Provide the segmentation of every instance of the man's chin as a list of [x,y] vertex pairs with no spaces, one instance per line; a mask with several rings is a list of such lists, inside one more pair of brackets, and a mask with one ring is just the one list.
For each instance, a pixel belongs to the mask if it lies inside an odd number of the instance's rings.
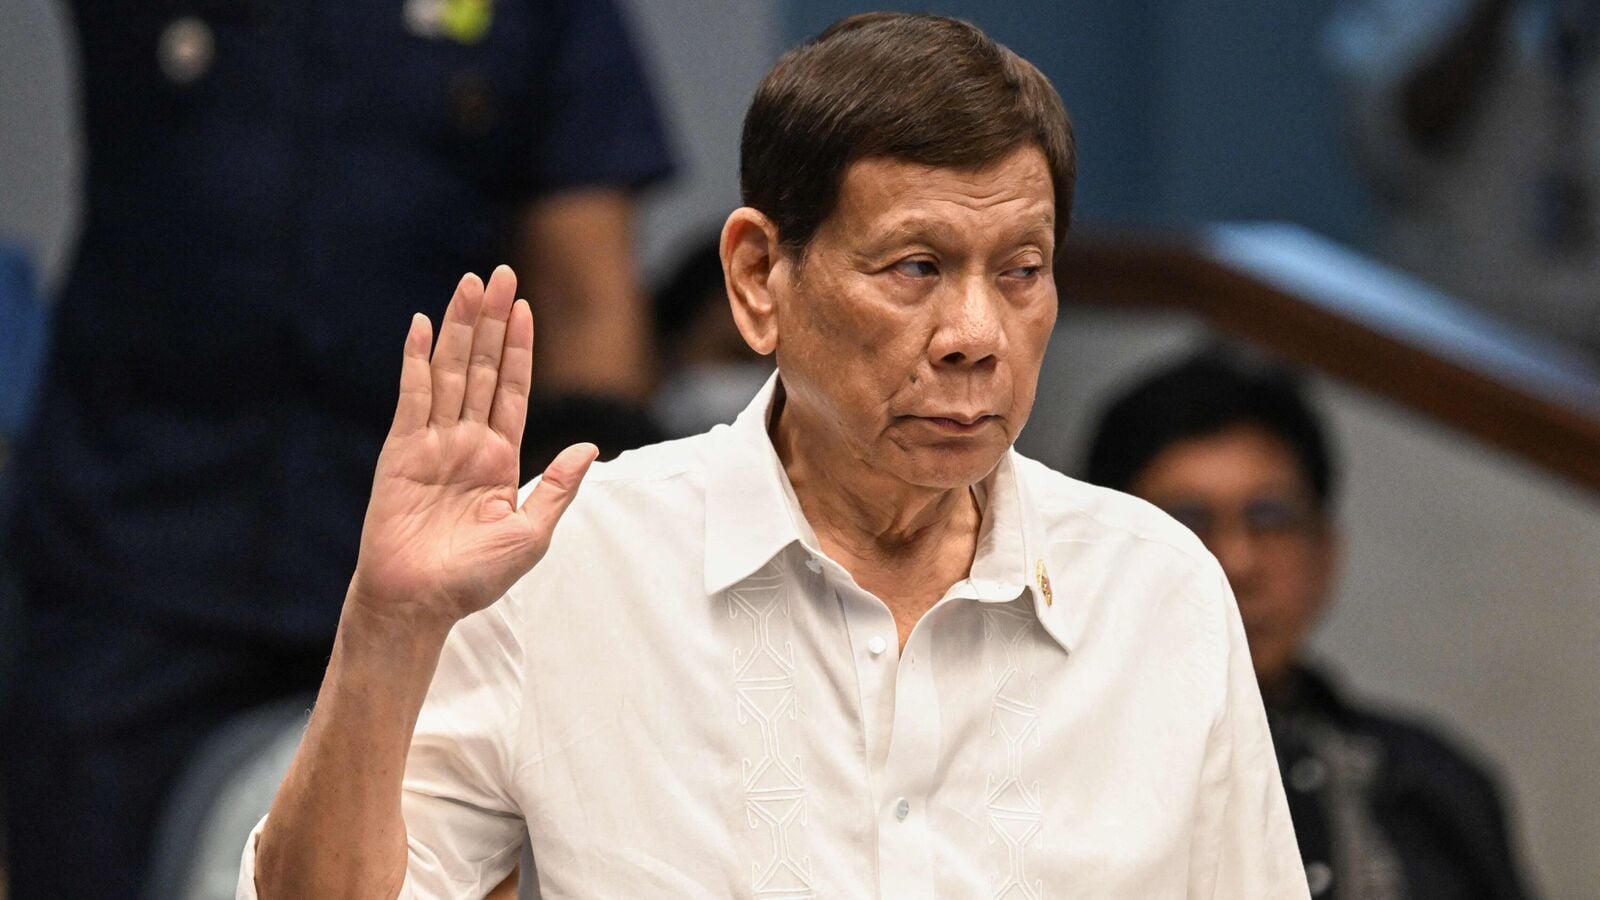
[[962,445],[943,444],[909,449],[896,467],[904,481],[924,487],[950,490],[969,487],[982,481],[992,472],[1009,449],[1009,445],[998,445],[985,442]]

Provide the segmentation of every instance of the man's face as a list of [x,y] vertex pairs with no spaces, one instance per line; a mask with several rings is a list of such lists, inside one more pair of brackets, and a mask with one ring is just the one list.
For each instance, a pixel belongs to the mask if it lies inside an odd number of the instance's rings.
[[1257,426],[1237,426],[1213,435],[1176,442],[1157,455],[1132,484],[1132,493],[1149,500],[1191,528],[1220,561],[1236,596],[1258,677],[1264,689],[1277,685],[1291,668],[1329,592],[1337,542],[1329,524],[1315,506],[1311,488],[1293,453],[1283,442]]
[[1055,195],[1044,155],[1027,145],[993,165],[977,170],[934,168],[879,157],[855,162],[843,176],[837,208],[817,231],[802,257],[783,253],[770,281],[777,304],[777,359],[789,401],[782,415],[842,465],[861,465],[913,486],[945,489],[970,485],[989,474],[1027,420],[1034,400],[1037,377],[1058,307],[1052,274]]

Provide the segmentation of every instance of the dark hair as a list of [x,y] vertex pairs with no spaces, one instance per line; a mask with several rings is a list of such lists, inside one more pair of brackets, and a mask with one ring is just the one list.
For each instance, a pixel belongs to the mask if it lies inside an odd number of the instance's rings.
[[710,229],[687,246],[667,276],[653,296],[653,322],[657,344],[669,344],[682,336],[706,307],[716,301],[726,308],[724,275],[720,257],[720,229]]
[[1210,436],[1240,425],[1258,426],[1282,442],[1296,458],[1319,509],[1325,511],[1333,488],[1334,472],[1323,430],[1296,377],[1279,366],[1251,364],[1224,351],[1210,350],[1163,369],[1132,387],[1104,411],[1088,453],[1086,481],[1125,491],[1163,450],[1179,441]]
[[1059,96],[1041,72],[968,22],[940,16],[896,13],[867,13],[840,20],[813,40],[786,53],[761,82],[745,118],[741,146],[742,202],[773,219],[783,245],[802,250],[834,209],[845,172],[857,159],[885,157],[937,167],[976,168],[998,162],[1015,149],[1032,142],[1043,152],[1051,171],[1056,203],[1055,236],[1059,245],[1069,225],[1076,169],[1073,129]]

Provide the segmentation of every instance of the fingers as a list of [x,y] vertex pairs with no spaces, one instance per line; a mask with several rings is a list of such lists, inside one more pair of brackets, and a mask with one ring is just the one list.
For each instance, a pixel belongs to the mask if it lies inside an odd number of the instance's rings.
[[516,276],[508,266],[502,265],[495,269],[485,290],[473,333],[460,418],[465,421],[486,422],[490,419],[492,406],[501,374],[502,352],[507,333],[508,318],[512,309],[516,286]]
[[425,315],[418,313],[413,316],[405,341],[399,395],[391,434],[406,434],[426,426],[430,414],[432,399],[431,376],[429,364],[429,352],[432,342],[432,330],[430,321]]
[[452,424],[460,418],[475,324],[484,298],[484,287],[477,275],[468,272],[460,281],[441,322],[438,343],[432,355],[431,373],[432,389],[430,422],[436,425]]
[[547,538],[552,533],[556,523],[574,499],[583,478],[598,454],[598,448],[589,443],[581,443],[566,448],[550,464],[524,504],[522,511],[529,519],[536,533]]
[[489,425],[515,446],[520,446],[526,420],[531,380],[534,324],[527,300],[517,300],[512,307],[507,323],[498,384],[493,399]]

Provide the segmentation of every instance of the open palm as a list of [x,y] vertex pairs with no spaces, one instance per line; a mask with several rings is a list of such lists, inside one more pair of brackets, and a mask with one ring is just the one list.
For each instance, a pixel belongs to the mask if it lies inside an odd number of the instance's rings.
[[438,342],[430,362],[431,326],[426,316],[415,315],[406,339],[399,400],[393,424],[381,452],[364,526],[351,599],[387,617],[449,624],[492,603],[544,555],[557,520],[572,500],[596,450],[587,443],[568,448],[552,463],[522,509],[517,506],[519,448],[523,433],[532,368],[533,320],[526,301],[515,300],[516,278],[507,266],[494,271],[487,287],[471,273],[462,279],[442,319]]

